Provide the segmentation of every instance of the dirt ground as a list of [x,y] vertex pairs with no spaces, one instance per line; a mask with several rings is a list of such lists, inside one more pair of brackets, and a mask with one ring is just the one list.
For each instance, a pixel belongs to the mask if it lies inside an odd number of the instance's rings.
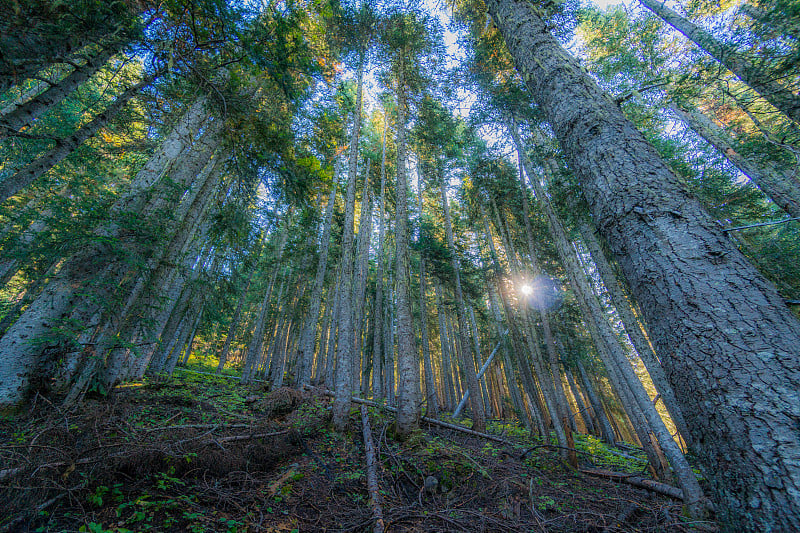
[[[0,532],[60,531],[113,532],[360,532],[373,530],[360,416],[354,408],[350,432],[336,434],[330,423],[330,399],[322,394],[285,388],[270,392],[222,378],[183,376],[179,379],[123,386],[105,397],[89,398],[79,407],[67,413],[46,397],[34,397],[28,410],[13,420],[0,421]],[[517,445],[508,446],[424,423],[420,432],[400,443],[393,437],[391,417],[372,407],[369,420],[378,457],[378,486],[387,531],[452,531],[489,532],[716,531],[712,522],[692,522],[682,516],[681,503],[626,484],[587,475],[566,466],[552,449],[538,448],[519,459],[523,451],[541,442],[516,434],[505,437]],[[590,453],[579,457],[586,466],[598,465]]]

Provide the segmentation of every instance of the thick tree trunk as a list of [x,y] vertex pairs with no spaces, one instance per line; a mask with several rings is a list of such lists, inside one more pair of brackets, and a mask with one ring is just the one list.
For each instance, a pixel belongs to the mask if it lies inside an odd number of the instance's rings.
[[103,127],[143,88],[151,83],[155,79],[151,77],[141,81],[120,94],[107,108],[91,121],[68,137],[58,140],[54,148],[4,180],[0,185],[0,202],[4,202],[31,184],[38,178],[75,151],[83,142],[92,137]]
[[647,141],[549,33],[545,24],[526,3],[516,0],[487,0],[487,4],[532,95],[546,115],[571,165],[581,182],[597,226],[612,247],[651,328],[656,347],[696,443],[693,449],[712,484],[722,525],[753,530],[790,530],[800,528],[800,436],[795,425],[800,416],[800,361],[796,356],[800,340],[800,325],[775,290],[735,248],[695,200],[690,197]]
[[751,88],[774,106],[790,119],[800,123],[800,97],[774,78],[770,72],[759,66],[740,54],[731,46],[719,40],[702,28],[681,16],[659,0],[639,0],[642,5],[652,11],[670,25],[696,44],[699,48],[713,57]]
[[406,116],[407,110],[404,55],[405,51],[401,51],[397,96],[397,169],[395,238],[396,246],[396,280],[398,355],[397,353],[398,373],[398,391],[397,432],[400,437],[406,436],[416,429],[421,415],[419,361],[411,307],[409,242],[410,238],[408,226],[408,192],[406,130]]
[[335,210],[336,183],[332,183],[325,216],[323,232],[321,238],[318,263],[310,300],[310,308],[301,335],[298,355],[300,367],[298,378],[300,386],[310,383],[314,358],[314,347],[322,297],[322,293],[327,266],[327,259],[332,227],[333,214]]
[[350,139],[349,165],[345,206],[345,215],[343,229],[341,267],[341,287],[339,317],[338,323],[339,337],[337,346],[334,389],[336,394],[333,404],[333,424],[340,432],[348,425],[351,399],[353,395],[354,376],[353,375],[354,361],[357,357],[355,342],[353,298],[354,258],[354,225],[355,195],[361,123],[364,63],[365,57],[363,51],[360,56],[357,77],[357,91],[352,133]]
[[772,161],[763,165],[744,157],[735,150],[734,144],[726,132],[709,118],[699,111],[686,109],[673,104],[669,107],[685,124],[718,150],[726,159],[748,177],[763,193],[769,197],[782,209],[792,217],[800,217],[800,183],[795,177],[787,175],[778,169]]

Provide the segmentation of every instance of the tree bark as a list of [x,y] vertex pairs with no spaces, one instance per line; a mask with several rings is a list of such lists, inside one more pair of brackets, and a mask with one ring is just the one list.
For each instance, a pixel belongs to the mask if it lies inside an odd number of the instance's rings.
[[396,279],[398,353],[397,432],[401,438],[408,435],[417,427],[421,415],[419,362],[411,308],[409,243],[410,239],[408,225],[408,193],[406,127],[407,100],[405,81],[405,50],[400,50],[399,73],[397,85],[397,175],[395,221],[396,265],[395,271]]
[[342,431],[348,424],[350,408],[350,399],[353,395],[354,376],[353,375],[354,361],[357,357],[355,342],[353,298],[354,258],[354,225],[355,195],[361,124],[363,79],[365,56],[363,51],[360,55],[357,76],[357,91],[352,133],[350,139],[349,166],[345,204],[345,215],[343,229],[341,267],[341,287],[339,317],[338,323],[339,337],[337,346],[334,389],[336,394],[333,404],[333,423],[337,430]]
[[800,343],[800,324],[787,308],[776,291],[732,245],[695,199],[691,198],[652,147],[549,33],[544,22],[520,0],[487,0],[487,4],[532,95],[547,116],[569,162],[581,182],[595,222],[616,255],[651,328],[655,344],[696,443],[693,449],[712,484],[721,523],[730,528],[787,530],[800,529],[800,469],[795,458],[800,454],[800,437],[795,426],[800,414],[800,361],[795,357]]

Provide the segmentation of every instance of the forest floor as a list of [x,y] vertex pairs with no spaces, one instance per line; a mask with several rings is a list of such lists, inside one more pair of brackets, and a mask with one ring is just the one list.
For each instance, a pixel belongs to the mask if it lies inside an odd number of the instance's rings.
[[[271,392],[260,386],[243,386],[233,379],[178,371],[175,378],[120,386],[106,396],[89,398],[79,407],[67,413],[40,395],[20,417],[0,421],[0,532],[240,532],[372,532],[371,508],[366,479],[366,465],[359,410],[353,408],[350,432],[338,433],[331,428],[330,398],[316,390],[301,392],[285,387]],[[378,481],[387,531],[590,532],[615,531],[716,531],[712,522],[692,522],[683,516],[680,502],[625,484],[588,475],[567,467],[556,452],[518,427],[492,421],[489,429],[514,445],[503,444],[424,423],[420,432],[400,443],[393,438],[391,416],[370,407],[370,423],[378,460]],[[641,475],[646,463],[634,452],[624,451],[631,459],[613,453],[597,440],[575,435],[581,467],[598,467]]]

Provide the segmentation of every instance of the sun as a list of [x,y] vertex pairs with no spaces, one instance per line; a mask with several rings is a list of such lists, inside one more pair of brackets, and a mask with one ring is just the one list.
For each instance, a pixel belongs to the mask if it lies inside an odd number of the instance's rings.
[[532,294],[533,290],[533,288],[529,285],[526,284],[521,286],[521,292],[526,295],[528,295]]

